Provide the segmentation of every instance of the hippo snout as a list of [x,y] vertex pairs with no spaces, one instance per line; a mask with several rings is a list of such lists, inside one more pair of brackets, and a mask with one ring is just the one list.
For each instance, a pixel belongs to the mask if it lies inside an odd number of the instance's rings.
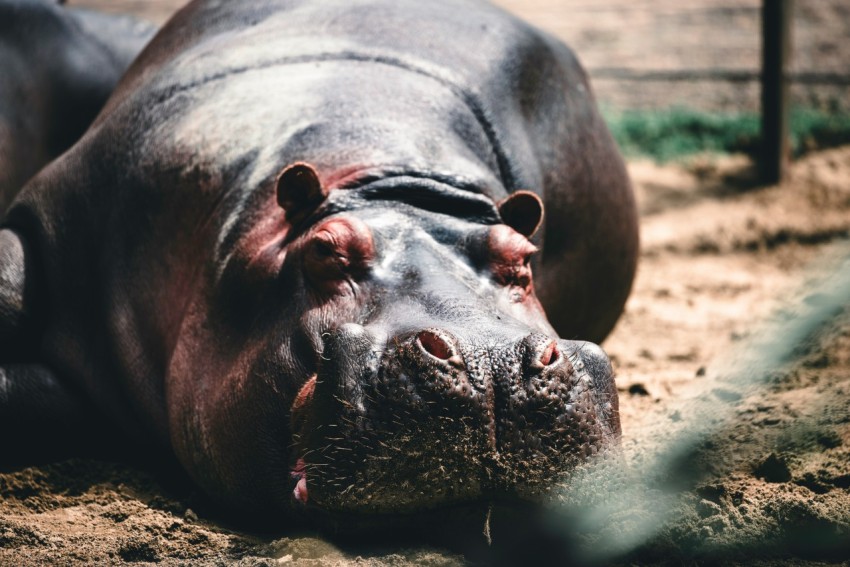
[[[426,329],[415,335],[415,341],[425,355],[426,359],[432,358],[438,360],[444,361],[456,367],[461,367],[465,364],[461,356],[460,344],[457,338],[445,331],[434,329]],[[536,372],[558,363],[561,359],[557,341],[541,334],[532,334],[522,340],[521,349],[524,355],[524,372]]]
[[617,400],[610,363],[601,348],[593,344],[555,339],[536,332],[501,341],[489,336],[465,337],[456,330],[433,327],[381,339],[381,334],[358,325],[347,325],[325,335],[325,346],[304,430],[296,433],[298,479],[307,479],[311,503],[327,511],[400,513],[488,499],[540,500],[566,482],[575,466],[619,440]]

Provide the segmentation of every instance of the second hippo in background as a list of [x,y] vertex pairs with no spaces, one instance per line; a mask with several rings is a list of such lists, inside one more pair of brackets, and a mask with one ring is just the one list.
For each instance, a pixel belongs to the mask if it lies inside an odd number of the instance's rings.
[[15,194],[32,175],[75,143],[94,120],[128,66],[157,31],[154,26],[127,16],[115,16],[63,6],[53,0],[0,0],[0,132],[0,216],[4,213]]

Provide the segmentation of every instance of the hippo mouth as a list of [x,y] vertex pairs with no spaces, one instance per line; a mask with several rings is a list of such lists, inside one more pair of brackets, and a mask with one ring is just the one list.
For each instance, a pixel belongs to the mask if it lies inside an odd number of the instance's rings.
[[396,517],[444,509],[479,509],[494,502],[541,503],[556,499],[577,466],[618,443],[620,433],[616,394],[610,364],[600,348],[589,343],[557,341],[535,333],[500,346],[464,345],[446,330],[430,329],[392,339],[384,345],[359,325],[347,325],[327,335],[319,373],[306,382],[292,406],[294,450],[289,473],[293,507],[317,517],[342,516]]

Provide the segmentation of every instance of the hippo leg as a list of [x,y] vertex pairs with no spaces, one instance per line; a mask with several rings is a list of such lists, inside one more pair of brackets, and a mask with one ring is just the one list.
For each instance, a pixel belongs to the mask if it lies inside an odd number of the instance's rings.
[[0,233],[0,360],[20,359],[29,355],[21,350],[30,351],[34,350],[33,339],[37,317],[36,278],[32,275],[33,262],[28,261],[29,253],[22,239],[13,230],[3,229]]
[[91,424],[93,413],[82,396],[71,390],[46,367],[35,362],[38,349],[39,322],[41,318],[38,302],[38,292],[29,253],[25,244],[15,232],[5,229],[0,231],[0,463],[25,462],[33,457],[42,458],[63,453],[75,445],[80,433]]
[[47,367],[39,364],[0,364],[0,465],[18,464],[57,458],[79,453],[93,446],[92,439],[100,437],[98,414],[80,393],[72,390]]
[[27,258],[28,254],[21,238],[13,231],[6,229],[0,231],[0,345],[5,346],[12,342],[19,342],[22,331],[29,326],[29,314],[32,310],[32,285],[31,271],[27,267]]

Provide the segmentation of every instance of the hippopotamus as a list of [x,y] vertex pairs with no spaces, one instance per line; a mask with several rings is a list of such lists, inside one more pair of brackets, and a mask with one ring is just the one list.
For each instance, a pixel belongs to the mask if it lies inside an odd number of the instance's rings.
[[389,525],[403,518],[507,502],[534,503],[553,498],[575,469],[617,444],[621,432],[612,366],[599,345],[621,313],[635,273],[638,241],[635,205],[624,163],[597,109],[588,78],[570,48],[492,4],[469,0],[253,0],[237,1],[194,0],[176,14],[136,58],[83,138],[26,184],[6,213],[0,234],[2,339],[5,343],[0,410],[71,432],[78,413],[94,408],[129,440],[148,441],[173,455],[197,485],[225,509],[268,513],[287,522],[335,527]]
[[0,210],[5,211],[15,194],[27,180],[49,161],[68,149],[83,133],[94,119],[128,66],[155,31],[155,26],[126,16],[111,16],[90,11],[63,7],[54,1],[26,0],[1,0],[0,5],[0,153]]

